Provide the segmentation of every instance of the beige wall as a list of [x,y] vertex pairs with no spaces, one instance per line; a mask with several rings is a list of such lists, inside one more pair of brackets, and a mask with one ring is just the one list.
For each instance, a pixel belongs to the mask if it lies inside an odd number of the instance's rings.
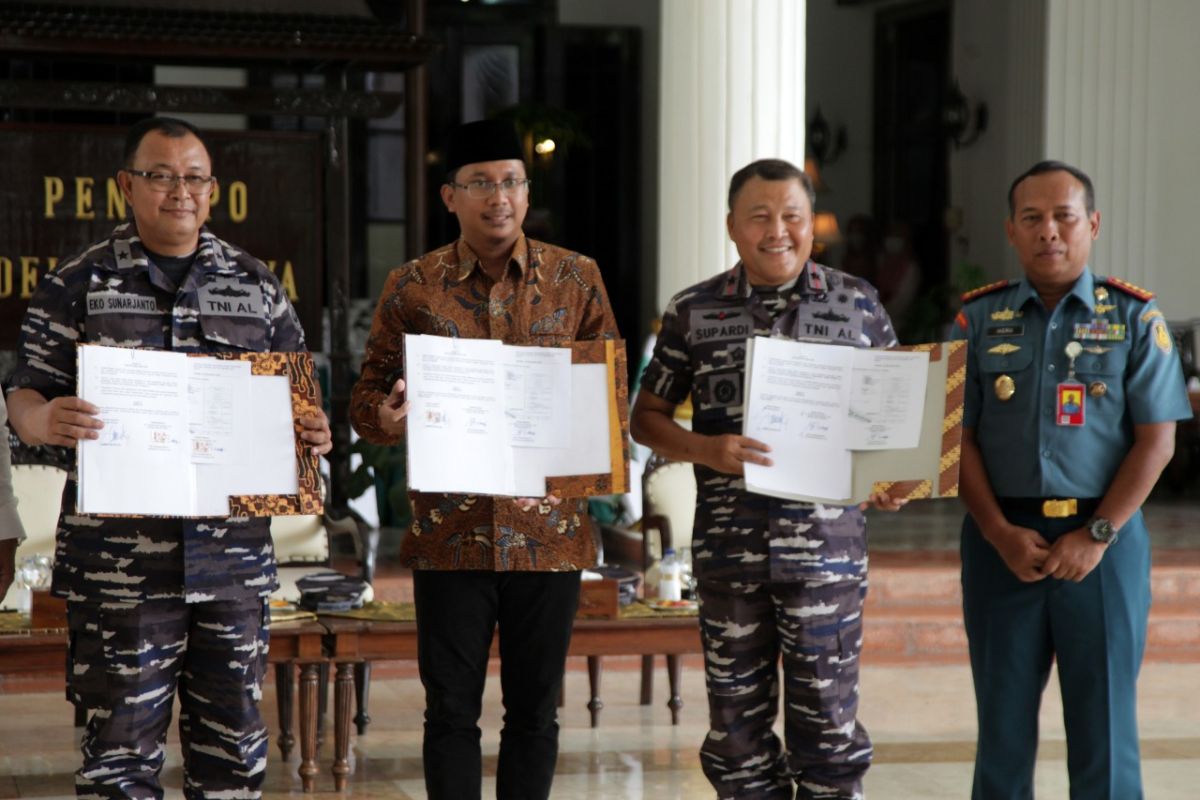
[[1200,3],[1183,0],[1049,0],[1046,72],[1046,154],[1072,161],[1094,177],[1101,216],[1101,235],[1093,251],[1093,265],[1098,273],[1119,276],[1157,292],[1164,314],[1173,321],[1200,317],[1200,272],[1195,263],[1196,196],[1200,181],[1200,162],[1196,150],[1196,131],[1200,129],[1200,103],[1194,86],[1200,71],[1200,51],[1195,44],[1195,32],[1200,29]]

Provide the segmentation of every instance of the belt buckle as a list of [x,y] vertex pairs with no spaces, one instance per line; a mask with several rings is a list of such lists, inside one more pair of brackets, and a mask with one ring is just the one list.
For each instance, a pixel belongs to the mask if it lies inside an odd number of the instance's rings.
[[1077,514],[1077,501],[1074,497],[1067,499],[1052,499],[1043,501],[1042,508],[1042,515],[1046,518],[1066,518]]

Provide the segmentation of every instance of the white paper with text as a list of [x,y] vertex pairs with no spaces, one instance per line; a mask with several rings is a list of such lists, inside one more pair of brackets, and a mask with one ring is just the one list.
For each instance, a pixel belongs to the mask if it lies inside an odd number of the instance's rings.
[[772,465],[768,467],[747,462],[744,467],[746,486],[751,491],[783,497],[800,494],[842,498],[851,492],[852,469],[851,454],[847,446],[849,423],[847,414],[855,349],[843,346],[800,343],[790,340],[760,337],[750,340],[747,358],[749,373],[744,422],[744,435],[769,445]]

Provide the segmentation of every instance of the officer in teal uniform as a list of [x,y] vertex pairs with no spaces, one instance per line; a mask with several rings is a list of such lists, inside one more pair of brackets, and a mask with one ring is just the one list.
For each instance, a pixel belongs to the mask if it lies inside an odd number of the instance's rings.
[[1153,294],[1116,278],[1097,278],[1086,266],[1100,223],[1090,179],[1075,167],[1054,161],[1037,163],[1011,184],[1007,235],[1025,270],[1023,280],[998,282],[966,294],[954,335],[969,341],[960,491],[968,510],[962,529],[964,616],[976,693],[979,732],[972,797],[976,800],[1032,798],[1040,700],[1053,660],[1059,665],[1072,800],[1139,800],[1143,797],[1136,717],[1136,681],[1143,653],[1150,600],[1150,546],[1140,507],[1173,454],[1175,422],[1191,416],[1180,363]]

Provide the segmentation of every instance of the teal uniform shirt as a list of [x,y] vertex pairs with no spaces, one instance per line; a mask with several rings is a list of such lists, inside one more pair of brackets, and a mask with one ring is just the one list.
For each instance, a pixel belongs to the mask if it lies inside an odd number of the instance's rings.
[[[969,340],[963,426],[974,429],[993,493],[998,497],[1103,497],[1134,440],[1134,425],[1189,419],[1191,415],[1181,364],[1164,319],[1148,292],[1113,278],[1097,278],[1086,268],[1070,292],[1049,313],[1027,279],[1001,283],[970,293],[953,329],[953,338]],[[1059,384],[1068,381],[1083,384],[1083,424],[1075,427],[1057,424]],[[1070,362],[1065,347],[1074,340],[1083,348],[1074,363],[1074,378],[1069,377]]]

